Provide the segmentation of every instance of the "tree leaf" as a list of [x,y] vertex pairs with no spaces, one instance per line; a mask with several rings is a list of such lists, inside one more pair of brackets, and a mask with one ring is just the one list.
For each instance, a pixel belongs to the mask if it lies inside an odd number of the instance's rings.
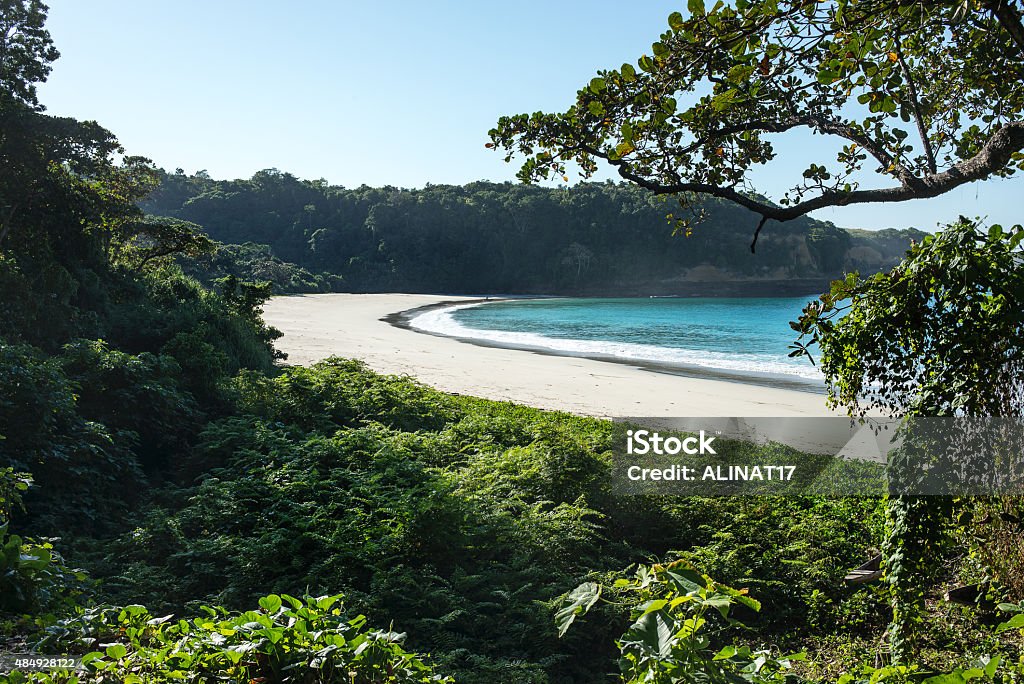
[[634,623],[626,634],[626,638],[633,637],[650,653],[661,659],[667,659],[672,653],[672,648],[675,640],[673,636],[674,630],[661,612],[646,613]]
[[1009,621],[999,624],[995,630],[997,634],[1014,629],[1024,629],[1024,613],[1020,613],[1013,616]]
[[578,615],[585,615],[600,597],[602,592],[602,585],[592,582],[587,582],[579,586],[562,599],[569,602],[560,608],[555,614],[555,622],[558,629],[558,636],[562,637]]
[[275,594],[271,594],[258,600],[259,606],[268,613],[275,613],[282,607],[282,601],[281,597]]

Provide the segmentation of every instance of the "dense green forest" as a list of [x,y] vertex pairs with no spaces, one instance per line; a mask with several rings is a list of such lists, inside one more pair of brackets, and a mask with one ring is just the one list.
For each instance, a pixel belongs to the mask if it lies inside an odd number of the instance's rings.
[[[341,278],[283,275],[244,255],[253,267],[236,271],[279,283],[280,291],[428,292],[629,295],[669,294],[744,295],[799,294],[826,289],[828,281],[852,269],[872,273],[892,267],[912,241],[925,235],[917,230],[848,231],[808,218],[774,226],[763,234],[756,256],[748,249],[756,218],[751,212],[719,199],[702,201],[682,211],[676,199],[654,197],[639,187],[620,183],[582,184],[560,189],[482,182],[459,186],[431,185],[415,191],[391,187],[347,189],[269,169],[247,180],[217,181],[204,174],[160,173],[161,185],[141,203],[147,212],[195,222],[218,242],[265,244],[274,256],[315,273],[330,273]],[[690,225],[691,235],[675,235],[667,215],[698,216]]]
[[[622,185],[589,185],[560,191],[487,184],[416,191],[335,189],[274,173],[231,184],[163,174],[146,159],[125,156],[115,137],[96,123],[46,115],[34,91],[57,57],[44,26],[45,6],[30,0],[0,0],[0,284],[0,652],[84,656],[86,670],[0,674],[9,682],[259,682],[575,684],[640,680],[639,671],[662,672],[655,682],[901,681],[951,671],[941,682],[1018,681],[1022,667],[1019,638],[1024,605],[967,607],[939,600],[950,585],[985,581],[993,598],[1020,601],[1019,518],[986,502],[961,501],[954,534],[932,548],[913,667],[875,661],[893,613],[886,584],[844,584],[846,570],[872,557],[886,537],[882,498],[615,496],[611,490],[612,422],[441,393],[407,378],[378,375],[355,360],[332,359],[311,367],[285,367],[259,311],[274,286],[368,289],[533,289],[594,287],[613,252],[636,267],[672,241],[681,261],[659,256],[660,278],[683,263],[715,265],[733,237],[748,259],[749,220],[718,205],[691,238],[665,238],[664,205]],[[796,246],[818,278],[880,251],[877,240],[809,222],[771,230],[755,260],[719,262],[724,271],[771,279],[794,275],[782,245]],[[563,262],[573,243],[594,253],[589,268]],[[926,260],[937,240],[914,252],[914,275],[935,273]],[[493,249],[492,272],[459,269]],[[955,251],[957,287],[977,268]],[[500,261],[502,244],[538,260],[529,268],[512,256]],[[220,255],[198,224],[230,246]],[[417,231],[430,215],[434,233]],[[1004,254],[1011,265],[1019,237]]]
[[293,263],[286,262],[275,256],[268,245],[246,242],[239,244],[215,243],[209,251],[198,255],[179,258],[179,263],[184,273],[211,287],[218,281],[229,276],[248,281],[270,283],[275,294],[344,291],[344,278],[328,273],[314,273]]

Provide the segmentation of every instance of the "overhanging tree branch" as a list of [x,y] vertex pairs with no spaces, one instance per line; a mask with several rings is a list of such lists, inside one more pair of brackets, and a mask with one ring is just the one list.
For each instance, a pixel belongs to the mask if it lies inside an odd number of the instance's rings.
[[[585,179],[597,172],[597,160],[607,161],[622,178],[658,194],[702,194],[735,202],[760,215],[752,249],[767,220],[787,221],[824,207],[930,198],[994,174],[1008,176],[1024,168],[1024,91],[1018,86],[1024,39],[1019,0],[933,0],[836,0],[827,4],[810,0],[751,0],[741,4],[719,3],[706,11],[699,2],[688,18],[677,12],[668,18],[669,29],[636,64],[602,71],[578,92],[575,103],[564,113],[501,117],[488,146],[528,156],[517,174],[526,183],[566,175],[568,162],[577,162]],[[751,171],[775,158],[774,142],[768,135],[801,128],[847,141],[835,153],[810,145],[811,154],[822,154],[795,178],[782,205],[748,193]],[[863,190],[858,176],[870,156],[884,187]],[[906,140],[916,134],[920,147]]]
[[1014,153],[1024,150],[1024,122],[1013,122],[997,130],[976,155],[955,165],[947,171],[915,179],[914,183],[895,187],[844,192],[826,191],[815,197],[789,206],[780,206],[763,201],[742,193],[734,188],[696,182],[664,184],[635,173],[626,161],[610,159],[598,152],[590,151],[596,156],[601,156],[614,166],[621,177],[658,194],[698,193],[729,200],[749,209],[762,217],[751,245],[751,251],[755,251],[758,234],[767,220],[789,221],[821,208],[868,203],[887,203],[936,197],[964,184],[983,179],[1005,167]]

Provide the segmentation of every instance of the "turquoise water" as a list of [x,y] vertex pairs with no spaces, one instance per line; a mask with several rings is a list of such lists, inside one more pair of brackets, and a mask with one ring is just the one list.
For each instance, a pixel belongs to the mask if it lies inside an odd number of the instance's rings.
[[805,359],[788,359],[789,347],[796,337],[788,322],[795,320],[812,296],[779,298],[682,298],[521,300],[456,306],[426,312],[412,319],[411,326],[425,331],[505,345],[576,355],[595,356],[659,364],[722,370],[746,374],[771,374],[820,379],[820,373]]

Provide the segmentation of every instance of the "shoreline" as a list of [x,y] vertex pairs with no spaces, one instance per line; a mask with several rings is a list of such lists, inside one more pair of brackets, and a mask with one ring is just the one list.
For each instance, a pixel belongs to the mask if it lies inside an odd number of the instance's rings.
[[597,417],[721,417],[744,416],[772,417],[837,415],[825,407],[824,394],[754,382],[746,376],[723,377],[716,372],[680,373],[681,369],[651,368],[623,359],[600,359],[488,344],[410,329],[408,318],[429,308],[487,301],[480,297],[397,294],[317,294],[274,297],[264,307],[264,320],[284,333],[276,347],[289,354],[288,364],[308,365],[332,356],[360,359],[376,372],[407,375],[442,391]]
[[[600,362],[621,364],[648,372],[766,387],[802,392],[824,396],[826,392],[824,385],[805,378],[777,374],[734,371],[679,363],[673,364],[637,359],[623,358],[605,354],[578,353],[547,348],[501,342],[487,339],[446,334],[417,328],[412,325],[412,320],[422,313],[467,303],[467,300],[448,300],[385,315],[380,320],[396,327],[418,333],[453,340],[486,348],[517,350],[546,356],[591,359]],[[516,298],[502,297],[479,300],[480,304],[529,299],[562,299],[554,296],[525,296]]]

